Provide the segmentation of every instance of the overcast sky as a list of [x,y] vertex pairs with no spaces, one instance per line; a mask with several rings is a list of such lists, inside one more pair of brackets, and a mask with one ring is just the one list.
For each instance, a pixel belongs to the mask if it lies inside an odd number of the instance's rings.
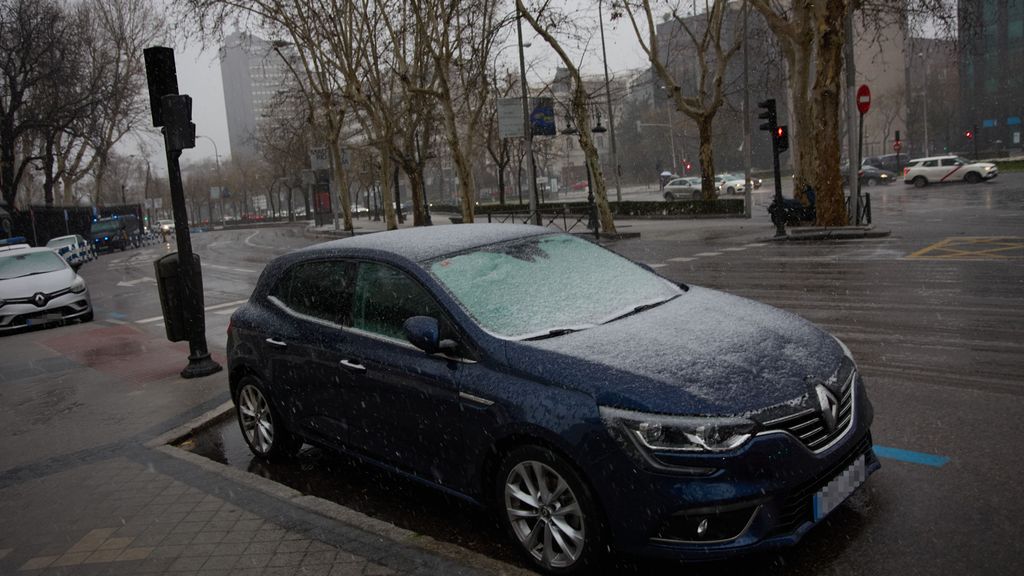
[[[201,52],[197,45],[187,46],[180,45],[175,50],[180,93],[191,95],[193,102],[193,121],[198,135],[206,136],[215,141],[222,161],[230,156],[230,152],[223,92],[218,56],[215,47]],[[609,73],[641,67],[645,59],[627,20],[610,23],[605,12],[605,28]],[[530,83],[549,81],[555,65],[555,56],[543,41],[534,35],[528,25],[524,23],[524,41],[532,45],[525,52],[532,71],[527,74]],[[597,74],[602,73],[600,36],[596,32],[587,45],[583,65],[584,73]],[[214,157],[214,147],[207,138],[197,137],[196,148],[184,151],[181,158],[182,165]],[[161,145],[154,143],[151,158],[154,169],[165,173],[165,162]],[[510,48],[501,53],[502,59],[508,59],[510,65],[517,65],[515,48]],[[597,20],[597,5],[585,8],[583,16]],[[516,37],[513,33],[510,43],[514,45]]]

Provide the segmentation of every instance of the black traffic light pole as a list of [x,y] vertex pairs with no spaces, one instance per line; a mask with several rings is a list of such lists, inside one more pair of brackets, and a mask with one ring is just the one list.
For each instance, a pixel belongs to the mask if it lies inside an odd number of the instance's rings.
[[773,212],[773,220],[776,227],[776,237],[785,236],[785,215],[783,209],[784,203],[781,188],[781,177],[778,144],[778,139],[776,135],[777,124],[776,105],[775,99],[769,99],[758,103],[759,108],[764,108],[765,112],[760,113],[758,118],[768,120],[760,125],[760,130],[767,130],[771,136],[774,173],[775,192],[773,203],[776,208]]
[[191,97],[178,94],[173,49],[162,47],[152,47],[144,50],[151,107],[154,126],[163,128],[173,213],[175,221],[175,233],[178,252],[179,279],[182,296],[184,324],[190,347],[189,363],[181,372],[182,377],[189,378],[206,376],[221,371],[221,366],[210,357],[205,336],[205,318],[202,304],[201,271],[196,269],[196,264],[191,245],[187,211],[180,171],[179,159],[182,149],[195,147],[195,127],[191,120]]

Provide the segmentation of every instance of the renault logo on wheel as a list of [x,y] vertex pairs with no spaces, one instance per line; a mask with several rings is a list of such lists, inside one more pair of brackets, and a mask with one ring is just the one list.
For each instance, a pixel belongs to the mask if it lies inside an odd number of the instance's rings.
[[816,392],[821,410],[823,419],[828,430],[832,432],[836,427],[838,412],[838,401],[832,392],[827,389],[824,385],[818,384],[816,387]]
[[33,303],[38,307],[42,307],[46,305],[47,301],[46,295],[42,293],[35,293],[32,298]]

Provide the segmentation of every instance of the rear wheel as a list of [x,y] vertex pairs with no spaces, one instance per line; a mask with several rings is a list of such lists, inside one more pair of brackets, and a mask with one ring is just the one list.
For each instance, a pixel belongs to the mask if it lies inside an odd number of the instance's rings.
[[726,192],[728,195],[732,195],[735,194],[735,188],[733,187],[729,187]]
[[671,192],[665,192],[664,197],[666,201],[673,201],[676,199],[674,194]]
[[912,181],[913,185],[918,188],[921,188],[927,185],[927,180],[922,176],[917,176]]
[[498,496],[503,523],[533,565],[548,574],[572,574],[597,565],[603,541],[602,528],[597,508],[587,487],[571,466],[551,450],[535,446],[525,446],[515,450],[506,456],[501,465],[498,476]]
[[271,404],[262,387],[256,378],[248,376],[241,381],[236,402],[236,412],[243,436],[251,451],[258,457],[265,459],[271,459],[294,456],[301,447],[302,440],[288,431],[285,427],[275,408]]
[[964,179],[967,183],[974,184],[981,182],[982,178],[978,173],[974,172],[970,172],[965,175]]

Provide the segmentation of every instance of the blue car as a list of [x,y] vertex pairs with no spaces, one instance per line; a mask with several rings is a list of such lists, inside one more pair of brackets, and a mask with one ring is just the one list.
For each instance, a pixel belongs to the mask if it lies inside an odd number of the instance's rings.
[[871,442],[872,408],[850,352],[839,340],[793,314],[714,290],[676,284],[589,241],[540,227],[483,224],[414,228],[331,241],[281,256],[266,266],[249,301],[233,314],[229,330],[228,357],[231,390],[243,436],[256,457],[271,459],[292,456],[306,442],[351,454],[496,511],[532,566],[551,574],[573,573],[595,565],[607,551],[690,560],[705,560],[794,544],[880,467]]

